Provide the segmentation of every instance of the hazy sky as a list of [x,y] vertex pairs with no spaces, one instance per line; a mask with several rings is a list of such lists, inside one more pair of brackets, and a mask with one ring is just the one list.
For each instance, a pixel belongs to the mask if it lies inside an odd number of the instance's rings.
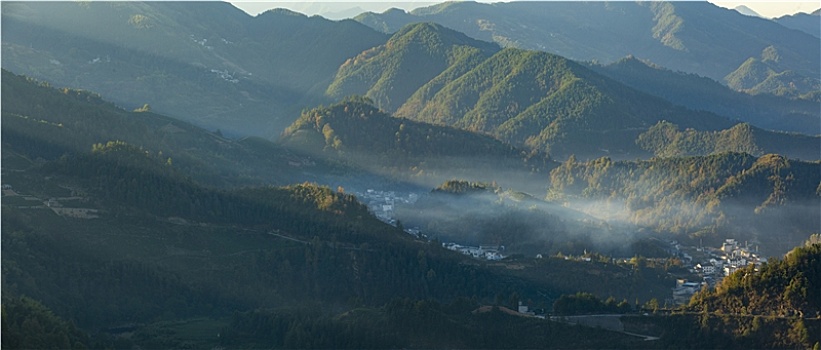
[[[431,5],[442,1],[421,0],[417,1],[397,1],[393,2],[372,0],[356,1],[337,1],[333,0],[317,1],[305,1],[301,2],[277,0],[271,1],[230,1],[236,6],[253,15],[272,8],[282,7],[310,15],[323,14],[327,17],[337,19],[343,17],[348,17],[366,11],[381,12],[392,7],[401,8],[407,10]],[[820,2],[794,1],[761,1],[752,0],[748,1],[710,1],[720,7],[733,8],[743,4],[763,16],[771,18],[799,12],[812,12],[821,7]],[[496,2],[494,1],[482,0],[481,2]]]

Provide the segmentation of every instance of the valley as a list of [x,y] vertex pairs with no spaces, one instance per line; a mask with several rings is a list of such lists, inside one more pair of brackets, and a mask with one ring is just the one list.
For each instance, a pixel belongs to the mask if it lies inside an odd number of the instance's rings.
[[407,12],[395,9],[337,21],[278,8],[253,16],[222,2],[2,2],[2,167],[2,347],[10,349],[297,348],[630,348],[811,348],[819,346],[821,301],[821,119],[817,37],[803,29],[814,17],[755,19],[706,3],[447,2]]

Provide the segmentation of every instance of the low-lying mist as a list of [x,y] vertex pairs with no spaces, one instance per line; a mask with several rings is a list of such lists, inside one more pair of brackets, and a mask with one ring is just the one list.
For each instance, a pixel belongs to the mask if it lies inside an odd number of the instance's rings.
[[439,189],[430,192],[411,205],[397,205],[396,217],[407,227],[418,227],[429,236],[440,241],[476,246],[483,245],[505,246],[505,255],[520,254],[527,256],[558,254],[582,254],[586,251],[594,251],[616,256],[633,256],[632,245],[638,240],[648,236],[632,225],[611,224],[580,212],[538,199],[524,193],[488,185],[486,189],[467,193],[454,193]]

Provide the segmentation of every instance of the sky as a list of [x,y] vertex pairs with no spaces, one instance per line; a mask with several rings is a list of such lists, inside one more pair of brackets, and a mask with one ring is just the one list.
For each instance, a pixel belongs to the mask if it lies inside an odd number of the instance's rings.
[[[400,8],[409,11],[415,8],[428,6],[443,1],[420,0],[412,1],[380,1],[376,0],[346,1],[329,0],[319,1],[304,1],[300,2],[280,0],[270,0],[266,1],[230,1],[237,7],[253,15],[260,13],[273,8],[286,8],[309,15],[319,14],[332,19],[339,19],[353,16],[365,11],[382,12],[392,7]],[[818,1],[765,1],[749,0],[747,1],[709,1],[719,6],[727,8],[734,8],[740,5],[744,5],[766,18],[772,18],[799,12],[811,13],[821,7]],[[479,2],[496,2],[494,1],[482,0]]]

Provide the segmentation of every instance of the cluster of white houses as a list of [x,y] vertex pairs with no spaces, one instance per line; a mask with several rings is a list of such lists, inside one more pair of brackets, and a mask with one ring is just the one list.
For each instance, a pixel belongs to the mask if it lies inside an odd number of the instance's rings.
[[454,243],[443,243],[442,246],[446,249],[459,252],[465,255],[471,256],[478,259],[494,260],[500,260],[505,257],[500,253],[504,250],[504,246],[493,246],[489,245],[471,246],[465,246]]
[[705,250],[710,256],[709,260],[701,262],[695,265],[693,271],[706,278],[710,277],[714,280],[722,278],[730,275],[739,269],[751,265],[759,266],[767,260],[759,257],[757,253],[751,250],[746,243],[743,247],[734,239],[726,239],[721,248],[717,249],[706,248]]
[[698,248],[707,254],[707,258],[702,261],[694,265],[691,271],[702,277],[703,282],[688,282],[687,280],[679,279],[675,288],[673,288],[673,299],[675,303],[680,304],[687,303],[692,295],[699,290],[705,287],[712,287],[723,278],[732,274],[739,269],[752,265],[759,266],[767,260],[758,256],[757,251],[752,251],[746,243],[743,247],[734,239],[726,239],[720,248]]
[[[409,204],[414,204],[419,199],[419,195],[415,193],[410,193],[402,195],[394,191],[384,191],[368,189],[364,192],[356,192],[354,193],[358,200],[367,206],[370,212],[380,220],[394,226],[398,224],[395,218],[395,207],[398,203]],[[406,228],[404,231],[419,238],[426,238],[419,228],[413,228]]]
[[396,221],[394,218],[395,207],[397,203],[414,204],[419,198],[418,194],[414,193],[410,193],[406,195],[400,195],[393,191],[384,191],[368,189],[364,192],[356,192],[355,195],[362,203],[366,205],[375,216],[382,221],[395,225]]

